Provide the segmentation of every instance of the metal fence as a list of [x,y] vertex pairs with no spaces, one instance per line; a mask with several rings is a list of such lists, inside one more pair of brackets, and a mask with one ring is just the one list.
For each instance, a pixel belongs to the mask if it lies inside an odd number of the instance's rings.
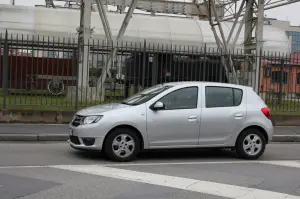
[[[121,100],[147,87],[161,83],[179,81],[197,81],[234,82],[236,78],[239,84],[259,87],[259,93],[274,112],[300,112],[300,57],[297,53],[286,55],[273,52],[260,52],[256,55],[247,55],[241,50],[236,50],[226,53],[207,47],[166,45],[149,43],[145,40],[141,42],[124,42],[116,44],[109,44],[105,41],[91,39],[86,46],[88,50],[88,60],[82,55],[75,39],[40,36],[15,35],[5,34],[0,35],[1,54],[0,61],[0,105],[1,109],[25,109],[48,110],[77,110],[83,107]],[[112,57],[112,49],[117,49],[117,56]],[[108,71],[107,77],[101,75],[104,68]],[[256,74],[256,65],[259,64],[259,70]],[[103,85],[101,80],[105,78]]]

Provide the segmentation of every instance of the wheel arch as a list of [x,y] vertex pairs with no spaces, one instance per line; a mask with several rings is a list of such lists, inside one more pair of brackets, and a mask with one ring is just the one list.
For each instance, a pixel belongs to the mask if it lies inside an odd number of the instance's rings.
[[260,131],[263,135],[266,141],[267,144],[269,141],[268,135],[265,129],[262,127],[258,125],[252,125],[245,127],[239,134],[235,142],[235,146],[237,142],[239,137],[241,136],[242,132],[246,131],[244,130],[252,129],[256,129]]
[[125,124],[122,124],[118,125],[112,128],[106,135],[103,142],[102,148],[103,152],[105,148],[104,146],[106,142],[108,135],[113,131],[118,128],[126,128],[131,130],[135,132],[138,137],[140,141],[140,150],[143,150],[144,148],[144,139],[141,132],[138,129],[131,125]]

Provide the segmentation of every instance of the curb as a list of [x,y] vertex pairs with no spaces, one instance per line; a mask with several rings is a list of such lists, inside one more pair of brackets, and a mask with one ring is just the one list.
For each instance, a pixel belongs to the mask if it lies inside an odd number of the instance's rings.
[[[69,139],[69,135],[67,134],[0,134],[0,141],[66,141]],[[300,135],[274,135],[271,142],[300,142]]]
[[300,135],[274,135],[271,142],[300,142]]
[[0,141],[66,141],[69,139],[69,135],[67,134],[0,134]]

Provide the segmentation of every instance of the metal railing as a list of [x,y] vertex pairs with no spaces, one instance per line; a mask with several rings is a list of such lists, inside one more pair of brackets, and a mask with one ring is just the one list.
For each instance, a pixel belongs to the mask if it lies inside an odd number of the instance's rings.
[[[273,52],[261,52],[257,55],[245,55],[242,50],[231,51],[227,54],[212,48],[194,46],[174,45],[166,45],[151,43],[146,41],[140,42],[124,42],[116,44],[108,44],[104,41],[91,39],[88,44],[89,54],[88,67],[83,67],[84,60],[79,51],[77,41],[71,39],[50,37],[0,34],[0,55],[0,105],[1,109],[56,110],[77,110],[83,107],[117,101],[121,100],[150,86],[166,82],[183,81],[199,81],[230,82],[237,77],[239,84],[255,87],[259,83],[259,94],[271,108],[273,112],[287,112],[300,113],[300,57],[297,53],[286,55]],[[109,75],[101,86],[100,80],[103,68],[108,68]],[[109,66],[107,64],[113,48],[117,48],[117,54]],[[255,79],[257,64],[259,68],[259,79]],[[229,66],[232,63],[236,76],[231,67],[224,67],[224,63]],[[81,75],[86,73],[88,77]]]

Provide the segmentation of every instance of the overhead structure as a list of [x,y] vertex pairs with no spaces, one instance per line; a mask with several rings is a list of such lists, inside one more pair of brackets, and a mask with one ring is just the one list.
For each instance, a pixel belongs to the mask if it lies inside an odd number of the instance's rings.
[[[81,19],[80,18],[79,37],[79,71],[87,71],[81,74],[78,78],[81,79],[78,83],[79,88],[85,88],[88,84],[88,79],[84,76],[88,74],[88,65],[89,50],[87,46],[88,44],[88,38],[90,38],[91,34],[87,29],[90,28],[92,7],[93,3],[97,5],[97,9],[102,22],[103,28],[105,32],[106,38],[108,42],[112,42],[112,38],[110,26],[108,19],[107,21],[106,10],[104,9],[104,5],[109,6],[116,6],[120,13],[124,13],[126,7],[128,7],[128,10],[121,26],[118,33],[115,44],[122,39],[133,13],[135,9],[139,9],[153,13],[176,14],[195,16],[198,16],[202,18],[207,19],[208,14],[207,7],[202,3],[194,1],[192,2],[173,1],[163,0],[116,0],[63,0],[66,2],[73,2],[80,3]],[[102,70],[102,74],[99,78],[97,82],[97,87],[102,90],[101,100],[104,100],[104,93],[105,93],[103,85],[106,79],[108,73],[111,78],[110,71],[111,63],[115,56],[117,52],[117,48],[112,45],[112,51],[107,62],[106,63],[106,67]],[[215,7],[216,15],[221,18],[223,14],[222,9],[222,5],[218,6]],[[53,0],[46,0],[46,6],[50,4],[55,8]]]
[[[155,15],[155,13],[172,14],[191,16],[196,16],[200,18],[198,19],[209,20],[218,48],[224,52],[222,59],[223,64],[227,73],[231,75],[230,81],[239,84],[238,78],[229,52],[234,49],[238,38],[241,33],[242,28],[244,25],[244,53],[246,54],[244,63],[244,67],[254,72],[256,82],[252,85],[257,93],[259,90],[259,71],[260,61],[256,55],[263,51],[263,33],[264,11],[289,4],[299,2],[300,0],[192,0],[186,1],[164,0],[87,0],[78,2],[78,0],[56,0],[68,2],[81,3],[81,12],[91,11],[91,9],[83,9],[82,7],[96,5],[104,28],[107,40],[110,40],[109,25],[108,21],[105,19],[106,13],[102,6],[115,6],[122,13],[124,12],[126,7],[128,7],[127,14],[119,31],[118,37],[122,38],[134,9],[137,9],[145,11]],[[223,21],[229,21],[233,21],[233,25],[230,30],[228,37],[226,39],[224,32]],[[86,27],[85,23],[89,21],[81,20],[81,24],[80,27]],[[99,88],[104,80],[99,80],[98,83]],[[85,13],[80,16],[91,16]],[[112,60],[114,56],[113,50],[111,58]],[[251,67],[254,63],[255,67]]]
[[[207,8],[203,1],[197,0],[189,0],[185,1],[173,0],[139,0],[136,5],[136,9],[147,12],[155,14],[155,13],[170,14],[184,15],[193,16],[198,16],[201,18],[207,18],[208,14]],[[130,8],[132,1],[130,0],[100,0],[103,6],[114,6],[120,11],[127,7]],[[65,2],[69,4],[80,4],[81,0],[55,0],[55,2]],[[217,9],[218,16],[223,17],[223,9],[224,5],[218,4],[216,9]],[[99,0],[91,0],[93,5],[96,5]]]
[[[267,10],[294,3],[299,2],[299,0],[227,0],[227,3],[223,2],[224,8],[224,15],[221,17],[216,13],[220,0],[204,0],[207,6],[209,13],[209,20],[219,49],[221,49],[225,53],[226,59],[222,57],[223,64],[226,70],[232,74],[232,78],[231,81],[238,84],[239,82],[229,51],[234,49],[238,38],[241,32],[243,25],[244,27],[244,54],[245,52],[244,68],[249,71],[255,72],[251,74],[256,81],[252,85],[255,91],[259,93],[259,75],[260,61],[259,54],[263,52],[263,43],[264,45],[263,37],[264,11]],[[229,20],[233,21],[233,25],[227,38],[225,38],[222,22]]]
[[54,4],[53,0],[45,0],[45,3],[46,7],[50,8],[51,7],[56,8],[55,4]]

